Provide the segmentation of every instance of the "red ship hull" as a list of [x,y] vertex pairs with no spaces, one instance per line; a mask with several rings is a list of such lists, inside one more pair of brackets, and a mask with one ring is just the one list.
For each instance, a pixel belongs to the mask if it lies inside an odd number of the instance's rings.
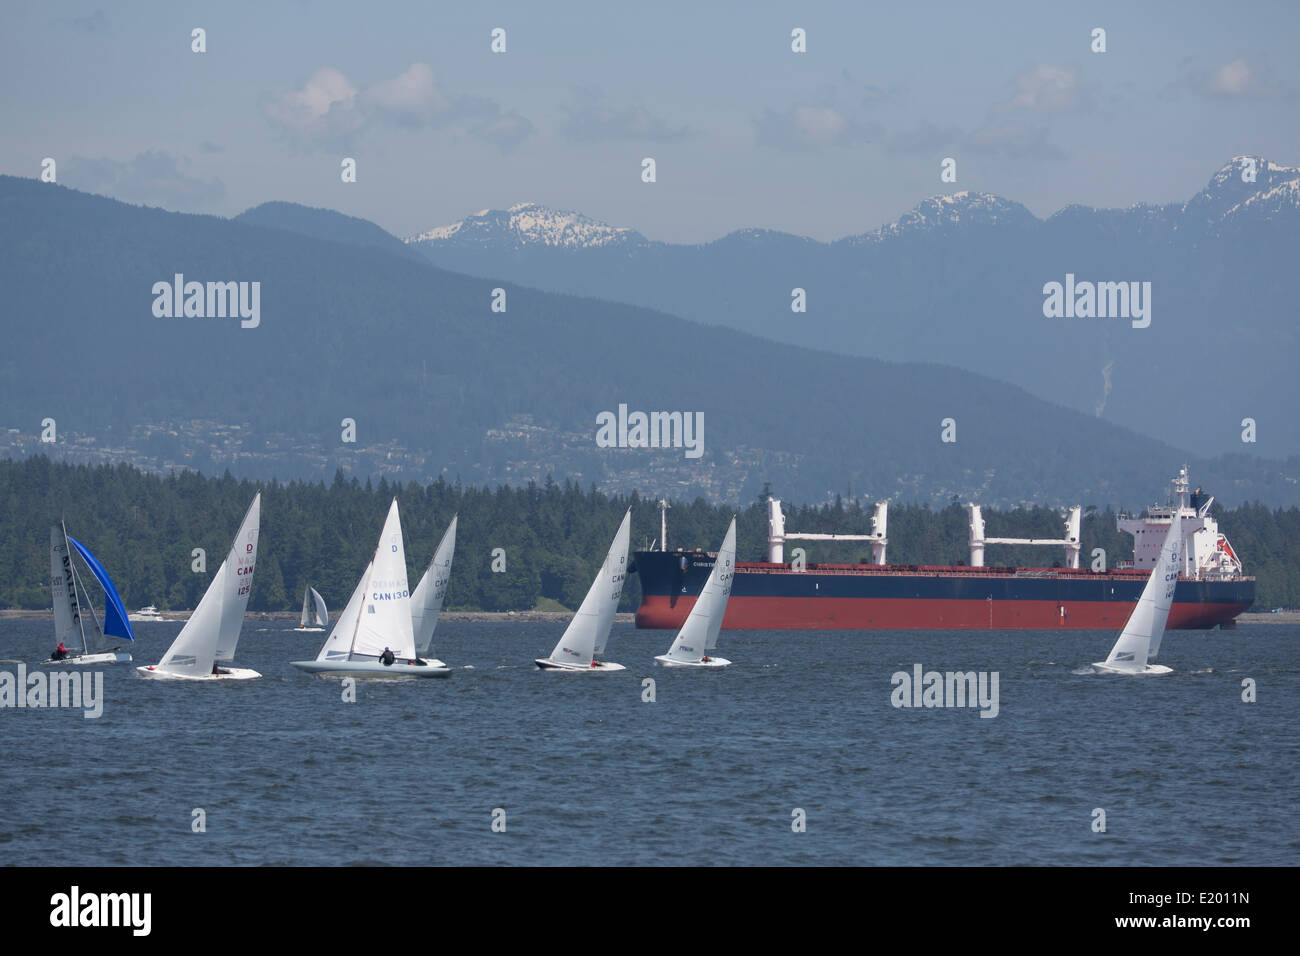
[[[900,598],[765,597],[738,597],[732,594],[721,626],[725,629],[768,630],[805,630],[946,629],[971,630],[1055,629],[1074,630],[1123,628],[1135,604],[1116,601],[1002,601]],[[1250,604],[1200,603],[1181,602],[1170,608],[1169,629],[1204,629],[1231,624]],[[675,600],[663,595],[645,595],[636,613],[637,628],[680,629],[695,602],[694,596],[682,595]]]
[[[802,572],[780,564],[738,562],[722,627],[729,629],[815,630],[820,629],[944,629],[977,630],[1040,629],[1120,629],[1128,621],[1150,573],[1136,570],[1091,571],[1053,568],[984,568],[937,566],[808,565]],[[713,557],[701,552],[637,552],[634,557],[643,596],[635,621],[642,628],[681,628],[712,567]],[[1168,622],[1169,629],[1204,629],[1227,625],[1254,603],[1254,579],[1202,581],[1179,578]]]

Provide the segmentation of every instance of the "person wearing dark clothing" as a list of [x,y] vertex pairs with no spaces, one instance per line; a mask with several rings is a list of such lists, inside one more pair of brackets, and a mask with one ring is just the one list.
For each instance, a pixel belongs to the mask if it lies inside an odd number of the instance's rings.
[[391,649],[386,646],[383,653],[380,657],[380,661],[386,666],[390,666],[394,664],[395,660],[395,656]]
[[59,661],[68,657],[69,653],[60,639],[58,646],[51,656],[52,660]]

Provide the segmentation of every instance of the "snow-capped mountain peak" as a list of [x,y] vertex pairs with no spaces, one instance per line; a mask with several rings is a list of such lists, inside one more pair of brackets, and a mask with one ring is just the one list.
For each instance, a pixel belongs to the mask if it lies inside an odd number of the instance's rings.
[[644,238],[630,228],[613,226],[590,218],[578,212],[558,210],[533,202],[520,202],[504,210],[483,210],[456,223],[435,228],[406,239],[407,243],[425,243],[488,244],[511,247],[540,246],[569,249],[593,248],[615,244],[645,242]]
[[1269,161],[1261,156],[1240,155],[1234,157],[1215,174],[1205,188],[1185,204],[1182,210],[1185,214],[1208,224],[1221,222],[1238,213],[1260,211],[1266,214],[1279,208],[1300,206],[1300,168],[1285,166]]
[[1036,221],[1035,217],[1023,205],[989,193],[964,190],[955,193],[935,196],[926,199],[895,221],[867,234],[850,237],[845,241],[853,243],[876,242],[910,233],[923,232],[955,224],[970,225],[1013,224]]

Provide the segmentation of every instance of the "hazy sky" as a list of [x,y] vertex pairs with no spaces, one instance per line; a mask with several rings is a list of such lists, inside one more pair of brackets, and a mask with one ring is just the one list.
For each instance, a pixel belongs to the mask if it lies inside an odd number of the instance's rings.
[[[579,212],[668,241],[704,241],[743,227],[773,228],[826,239],[873,230],[932,194],[967,189],[996,192],[1045,216],[1071,203],[1106,206],[1186,200],[1231,156],[1250,152],[1290,166],[1300,163],[1300,3],[757,3],[424,3],[8,3],[0,11],[0,173],[34,177],[46,156],[57,159],[59,183],[170,209],[231,215],[267,200],[297,201],[371,219],[400,237],[527,199]],[[340,160],[357,159],[358,183],[340,182]],[[957,183],[940,183],[940,161],[957,159]],[[641,182],[641,160],[656,159],[657,183]],[[190,51],[194,27],[206,29],[207,53]],[[806,30],[807,53],[791,52],[791,30]],[[491,30],[506,30],[506,53],[491,52]],[[1090,51],[1095,27],[1105,28],[1107,53]]]

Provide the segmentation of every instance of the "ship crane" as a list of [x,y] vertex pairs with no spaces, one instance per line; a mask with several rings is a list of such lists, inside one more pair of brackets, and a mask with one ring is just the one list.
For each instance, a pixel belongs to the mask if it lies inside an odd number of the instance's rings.
[[1070,508],[1065,519],[1066,538],[1060,539],[1028,539],[985,536],[985,525],[979,505],[969,503],[970,563],[971,567],[984,567],[984,548],[990,544],[1012,544],[1042,546],[1064,546],[1066,553],[1066,568],[1079,569],[1081,545],[1080,537],[1082,508],[1078,505]]
[[784,564],[783,549],[786,540],[806,540],[846,542],[853,541],[866,541],[872,544],[872,563],[883,566],[886,562],[887,531],[887,501],[877,503],[872,520],[873,533],[866,535],[786,532],[780,499],[768,498],[769,516],[768,561],[777,564]]

